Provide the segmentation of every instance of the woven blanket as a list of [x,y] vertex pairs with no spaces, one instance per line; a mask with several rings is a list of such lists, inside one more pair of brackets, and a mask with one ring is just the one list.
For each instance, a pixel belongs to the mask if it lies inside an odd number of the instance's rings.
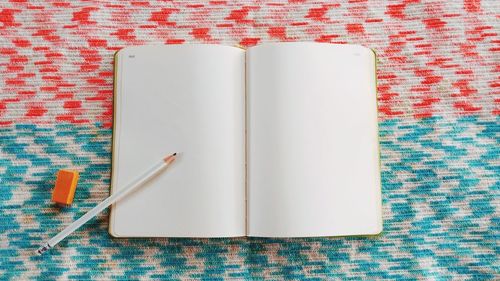
[[[496,0],[430,1],[413,0],[393,1],[356,0],[323,2],[301,0],[277,1],[169,1],[53,0],[49,1],[1,0],[0,7],[0,280],[52,279],[135,280],[139,279],[210,280],[230,279],[309,280],[499,280],[500,188],[500,2]],[[42,257],[33,253],[39,245],[109,195],[112,123],[113,53],[129,45],[205,43],[248,46],[275,41],[305,41],[360,44],[375,49],[378,55],[378,92],[382,171],[384,232],[379,237],[367,238],[354,237],[295,239],[113,239],[107,233],[108,213],[103,213]],[[56,207],[50,202],[56,171],[63,168],[79,170],[80,178],[73,205],[67,208]]]

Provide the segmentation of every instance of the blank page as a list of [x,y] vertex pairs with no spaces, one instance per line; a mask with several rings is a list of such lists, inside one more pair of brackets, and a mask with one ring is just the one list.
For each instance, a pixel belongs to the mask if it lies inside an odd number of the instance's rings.
[[247,164],[248,236],[287,237],[357,235],[377,234],[382,231],[381,198],[376,103],[375,57],[371,50],[360,46],[307,43],[282,43],[257,46],[249,49],[247,53]]
[[244,100],[244,51],[238,48],[212,45],[185,45],[181,46],[149,46],[126,48],[117,53],[117,66],[115,106],[115,122],[112,173],[112,190],[118,190],[139,176],[169,153],[178,152],[179,156],[170,168],[113,206],[111,215],[110,234],[120,237],[224,237],[245,235]]

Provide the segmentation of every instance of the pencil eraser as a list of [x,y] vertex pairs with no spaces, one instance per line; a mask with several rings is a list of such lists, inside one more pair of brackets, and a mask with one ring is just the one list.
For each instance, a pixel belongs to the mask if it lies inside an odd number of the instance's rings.
[[58,170],[57,177],[52,195],[52,201],[64,205],[70,205],[73,201],[74,195],[79,177],[79,173],[77,171],[69,170]]

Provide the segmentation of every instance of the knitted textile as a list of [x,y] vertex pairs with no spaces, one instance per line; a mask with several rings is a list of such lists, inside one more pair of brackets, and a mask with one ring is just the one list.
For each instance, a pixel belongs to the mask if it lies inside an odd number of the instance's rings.
[[[383,2],[370,0],[334,1],[327,3],[292,0],[288,2],[174,1],[44,1],[1,0],[0,10],[0,279],[195,279],[356,279],[487,280],[500,279],[499,247],[500,203],[500,43],[499,30],[500,2],[495,0],[433,1],[408,0]],[[276,41],[307,41],[360,44],[375,49],[378,55],[378,84],[383,192],[384,233],[378,237],[365,238],[258,239],[254,238],[222,239],[113,239],[107,234],[108,212],[104,213],[43,256],[33,255],[39,245],[109,195],[112,123],[113,53],[124,46],[146,44],[212,43],[247,46]],[[73,205],[63,209],[53,206],[50,199],[56,171],[63,168],[77,169],[81,174]]]

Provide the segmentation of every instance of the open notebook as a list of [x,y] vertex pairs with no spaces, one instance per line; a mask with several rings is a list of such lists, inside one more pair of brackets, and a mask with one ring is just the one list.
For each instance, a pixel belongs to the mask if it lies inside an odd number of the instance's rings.
[[286,237],[360,235],[379,234],[382,230],[381,195],[377,125],[375,55],[370,49],[356,45],[338,45],[315,43],[272,43],[244,49],[217,45],[186,45],[129,47],[117,52],[115,63],[115,93],[112,176],[112,193],[129,183],[165,155],[178,151],[178,160],[166,171],[112,207],[109,231],[114,237],[232,237],[241,236]]

